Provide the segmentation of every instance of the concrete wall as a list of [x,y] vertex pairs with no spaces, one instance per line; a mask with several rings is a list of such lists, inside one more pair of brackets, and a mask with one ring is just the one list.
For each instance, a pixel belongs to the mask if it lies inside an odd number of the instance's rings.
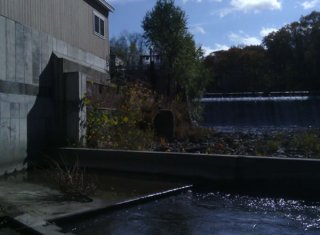
[[282,196],[287,195],[294,195],[304,197],[320,197],[320,187],[318,186],[320,181],[320,160],[314,159],[300,159],[242,156],[212,155],[180,153],[151,152],[135,151],[85,149],[67,148],[63,148],[58,151],[54,157],[58,161],[62,159],[64,164],[73,164],[78,161],[79,166],[107,170],[159,175],[184,178],[196,184],[204,184],[218,188],[227,188],[272,193],[276,193],[280,192]]
[[65,73],[64,77],[66,84],[66,90],[70,92],[66,92],[66,138],[69,142],[82,144],[84,147],[86,142],[85,138],[86,132],[85,124],[86,120],[86,107],[83,103],[79,105],[79,101],[85,99],[87,78],[85,74],[77,73]]
[[23,168],[23,161],[27,156],[27,117],[28,113],[31,109],[33,104],[35,101],[35,96],[26,95],[8,94],[0,93],[0,174],[13,171],[15,168],[18,170]]
[[[20,23],[26,25],[39,31],[44,32],[58,39],[66,42],[75,47],[80,48],[93,54],[103,59],[106,59],[109,53],[109,48],[108,11],[104,10],[92,3],[96,2],[91,0],[86,1],[82,0],[0,0],[0,15],[4,16]],[[93,25],[93,10],[99,11],[106,17],[105,28],[106,36],[104,39],[95,35]]]
[[[100,82],[107,82],[109,76],[105,71],[105,60],[88,52],[82,50],[47,34],[23,25],[10,19],[0,16],[0,175],[6,172],[10,172],[15,169],[21,169],[26,158],[35,146],[40,150],[49,146],[51,141],[55,140],[59,134],[55,126],[59,118],[64,119],[65,117],[58,117],[61,110],[58,98],[63,92],[65,98],[65,91],[63,79],[63,73],[68,72],[77,72],[80,70],[93,76],[98,76]],[[62,124],[58,127],[62,129]]]

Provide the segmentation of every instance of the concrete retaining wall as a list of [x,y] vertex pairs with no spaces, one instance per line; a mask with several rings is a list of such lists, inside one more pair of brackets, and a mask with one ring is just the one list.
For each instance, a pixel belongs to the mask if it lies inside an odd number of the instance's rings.
[[15,169],[19,170],[23,168],[23,161],[27,156],[27,116],[33,105],[35,101],[36,97],[34,96],[26,95],[8,94],[0,93],[0,173],[13,171]]
[[[34,146],[39,146],[39,149],[47,145],[54,131],[54,112],[60,111],[55,106],[54,96],[60,93],[54,90],[65,88],[60,84],[55,85],[54,76],[58,74],[57,67],[62,71],[58,72],[78,72],[92,74],[91,79],[96,78],[99,83],[109,80],[106,71],[106,61],[94,55],[72,46],[47,34],[23,25],[0,15],[0,175],[4,173],[23,168],[23,163],[28,154],[28,144],[30,141],[30,130],[33,129],[32,137],[35,142]],[[63,61],[61,66],[53,65],[49,63],[54,55]],[[35,105],[38,109],[32,115],[30,112],[35,109]],[[43,133],[39,134],[33,135],[33,133]]]
[[307,196],[320,195],[320,160],[261,157],[240,156],[210,155],[179,153],[147,152],[131,151],[105,150],[87,149],[61,148],[56,156],[56,160],[63,159],[63,163],[70,164],[77,160],[81,166],[92,168],[140,173],[157,174],[186,178],[196,182],[209,182],[210,185],[230,186],[233,188],[239,188],[269,192],[280,191],[290,194],[292,193]]

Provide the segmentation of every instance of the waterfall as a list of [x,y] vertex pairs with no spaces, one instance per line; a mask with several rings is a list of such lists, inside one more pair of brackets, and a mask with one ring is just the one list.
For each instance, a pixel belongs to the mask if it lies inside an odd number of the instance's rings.
[[320,94],[305,92],[278,92],[276,93],[270,93],[266,94],[262,93],[240,93],[218,94],[209,94],[202,99],[201,101],[204,106],[204,116],[202,124],[206,126],[239,127],[264,127],[268,126],[277,127],[287,127],[291,126],[304,127],[320,127]]

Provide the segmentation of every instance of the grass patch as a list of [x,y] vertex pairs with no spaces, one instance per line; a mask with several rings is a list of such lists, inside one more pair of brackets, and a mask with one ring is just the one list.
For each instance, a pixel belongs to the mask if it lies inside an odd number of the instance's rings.
[[86,168],[80,168],[78,162],[75,162],[72,166],[68,167],[57,164],[53,172],[53,176],[55,181],[61,192],[71,200],[80,200],[84,201],[89,200],[88,196],[94,195],[95,191],[96,191],[97,187],[93,180],[86,173]]
[[80,167],[77,161],[68,167],[63,161],[58,162],[50,160],[48,160],[46,165],[38,165],[28,170],[28,181],[46,186],[57,190],[61,192],[63,196],[63,200],[71,201],[88,202],[92,201],[89,197],[94,195],[97,189],[96,180],[87,173],[86,168]]
[[310,157],[314,157],[319,158],[320,156],[320,140],[319,131],[318,131],[312,130],[314,131],[310,131],[299,133],[294,136],[290,143],[291,148],[295,149],[296,151],[304,153],[304,156],[309,158]]

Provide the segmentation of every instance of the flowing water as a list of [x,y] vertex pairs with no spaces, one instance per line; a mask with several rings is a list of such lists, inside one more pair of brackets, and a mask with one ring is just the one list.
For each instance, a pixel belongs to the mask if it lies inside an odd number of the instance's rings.
[[63,230],[77,234],[113,234],[117,235],[128,234],[138,235],[145,234],[155,235],[160,234],[168,235],[172,234],[195,235],[213,234],[222,235],[242,235],[246,234],[277,235],[313,235],[320,234],[320,203],[278,198],[259,197],[217,192],[199,192],[191,190],[176,196],[173,196],[130,208],[112,212],[65,226]]
[[243,127],[247,128],[258,127],[320,127],[320,99],[319,95],[312,95],[306,92],[304,92],[297,94],[288,93],[262,94],[257,93],[251,94],[227,94],[221,95],[213,94],[201,100],[204,106],[204,119],[202,124],[205,126],[218,127]]

